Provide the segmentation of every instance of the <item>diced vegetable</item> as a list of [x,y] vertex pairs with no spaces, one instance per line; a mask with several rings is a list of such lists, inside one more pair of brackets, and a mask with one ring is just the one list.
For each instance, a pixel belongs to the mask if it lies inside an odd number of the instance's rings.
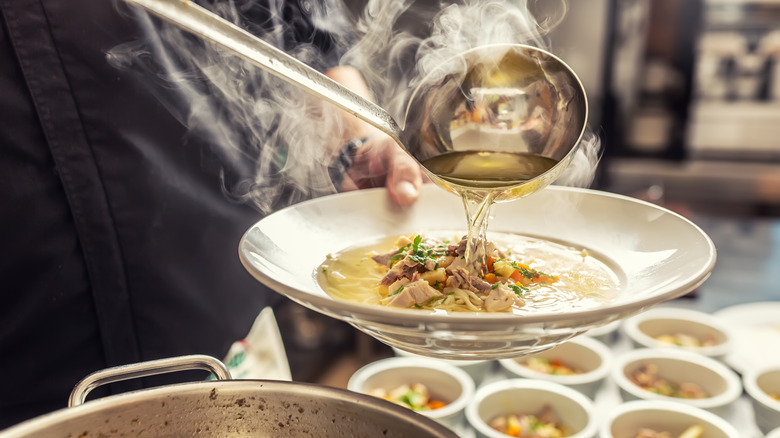
[[388,390],[380,387],[369,391],[369,394],[387,400],[416,411],[424,411],[443,408],[447,404],[443,401],[432,399],[426,386],[419,383],[415,383],[411,385],[404,385]]

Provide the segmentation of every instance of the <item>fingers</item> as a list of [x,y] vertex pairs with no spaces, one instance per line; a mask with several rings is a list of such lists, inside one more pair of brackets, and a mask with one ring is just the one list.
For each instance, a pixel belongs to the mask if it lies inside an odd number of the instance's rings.
[[[407,154],[385,134],[364,121],[344,113],[346,125],[344,135],[348,138],[371,138],[360,150],[342,183],[341,190],[346,191],[385,185],[392,201],[401,206],[412,205],[419,197],[421,187],[425,178],[419,164]],[[326,75],[347,86],[361,96],[371,100],[371,93],[358,70],[347,66],[338,66],[327,71]]]
[[398,147],[394,145],[390,145],[392,149],[389,154],[390,155],[389,166],[390,166],[385,184],[390,197],[397,205],[406,206],[413,204],[419,197],[421,187],[423,183],[423,175],[419,164],[407,154]]

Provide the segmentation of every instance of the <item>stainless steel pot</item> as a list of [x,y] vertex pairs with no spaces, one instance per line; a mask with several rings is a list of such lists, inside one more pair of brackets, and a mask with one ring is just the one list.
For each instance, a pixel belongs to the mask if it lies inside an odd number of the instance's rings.
[[[27,421],[0,432],[0,438],[21,437],[114,437],[122,436],[175,437],[193,436],[223,437],[458,437],[452,431],[440,424],[410,410],[383,400],[350,391],[318,385],[283,381],[245,380],[230,380],[229,372],[221,362],[208,356],[196,355],[148,362],[107,369],[88,376],[74,388],[68,407]],[[176,384],[115,395],[83,403],[88,392],[102,384],[160,373],[194,368],[208,369],[221,380]]]

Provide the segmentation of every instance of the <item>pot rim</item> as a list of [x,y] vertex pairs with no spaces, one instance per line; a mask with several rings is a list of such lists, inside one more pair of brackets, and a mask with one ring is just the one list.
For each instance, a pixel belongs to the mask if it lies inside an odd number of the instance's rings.
[[91,416],[113,407],[152,400],[173,395],[180,396],[198,394],[218,394],[222,392],[226,395],[234,394],[240,391],[259,390],[270,395],[288,394],[305,395],[311,397],[321,396],[327,399],[349,403],[379,411],[390,416],[396,421],[406,423],[412,422],[424,432],[431,436],[452,437],[457,438],[456,434],[449,429],[431,419],[389,402],[350,390],[311,383],[271,380],[215,380],[209,381],[190,382],[161,386],[113,395],[90,401],[74,407],[64,408],[24,421],[0,432],[0,438],[8,438],[22,436],[35,436],[36,432],[61,422]]

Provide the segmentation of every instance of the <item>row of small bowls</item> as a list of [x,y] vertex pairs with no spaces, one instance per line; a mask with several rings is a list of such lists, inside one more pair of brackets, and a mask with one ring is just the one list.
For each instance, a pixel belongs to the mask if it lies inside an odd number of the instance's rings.
[[[487,425],[493,417],[515,412],[532,413],[549,404],[565,421],[574,438],[595,437],[597,429],[602,437],[628,437],[641,425],[679,434],[691,424],[702,424],[708,437],[729,438],[740,436],[722,417],[731,404],[742,394],[743,386],[752,399],[757,426],[765,433],[780,427],[780,403],[768,394],[780,394],[780,365],[750,370],[741,377],[718,360],[727,352],[731,341],[727,330],[709,315],[691,310],[666,308],[651,311],[622,323],[623,331],[637,348],[617,357],[599,338],[611,342],[615,326],[594,336],[580,336],[549,350],[531,355],[551,359],[558,359],[583,372],[575,375],[552,375],[533,371],[519,362],[527,358],[499,360],[500,368],[507,379],[481,384],[491,372],[495,361],[466,361],[430,359],[395,350],[399,357],[384,359],[367,365],[353,374],[348,387],[353,391],[368,392],[377,387],[391,388],[414,382],[422,383],[448,405],[442,408],[421,413],[457,430],[466,421],[480,437],[506,437]],[[697,383],[710,395],[702,399],[680,399],[659,395],[638,387],[628,377],[638,367],[648,362],[657,364],[670,381]],[[717,335],[717,345],[695,348],[677,348],[655,341],[657,327],[699,335]],[[618,385],[624,403],[597,419],[593,399],[608,375]],[[656,319],[663,320],[663,324],[654,323]]]
[[[729,399],[726,395],[733,391],[733,377],[723,372],[720,362],[726,358],[732,350],[736,341],[730,328],[714,315],[689,309],[666,307],[659,307],[628,319],[621,324],[622,331],[632,342],[635,347],[654,348],[671,347],[655,339],[661,335],[673,331],[685,332],[694,336],[701,337],[709,336],[714,341],[713,345],[698,347],[670,346],[682,352],[692,352],[716,361],[699,361],[709,369],[704,374],[710,374],[714,371],[722,375],[727,388],[722,392],[720,400],[725,401]],[[780,402],[768,394],[777,396],[780,392],[780,363],[762,363],[742,370],[741,382],[742,387],[749,397],[753,408],[756,425],[765,434],[774,433],[780,435]],[[711,403],[713,412],[719,412],[718,403]]]

